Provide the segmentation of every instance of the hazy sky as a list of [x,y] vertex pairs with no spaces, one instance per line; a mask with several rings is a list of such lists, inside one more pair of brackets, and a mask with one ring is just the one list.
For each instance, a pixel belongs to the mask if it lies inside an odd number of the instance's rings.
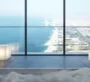
[[[63,7],[62,3],[63,4],[62,0],[27,0],[28,2],[28,6],[27,4],[28,8],[28,15],[30,16],[34,15],[33,16],[37,15],[35,16],[47,16],[51,15],[55,16],[61,14],[62,12],[62,7],[63,9],[62,5]],[[24,13],[24,0],[0,0],[0,15],[13,15],[11,14],[16,15],[23,15]]]
[[14,16],[17,16],[22,15],[23,17],[24,13],[24,0],[0,0],[0,15],[3,16],[3,15],[6,16],[12,16],[10,15]]
[[66,17],[67,21],[67,25],[90,25],[90,0],[67,0],[66,5],[66,14],[67,12]]
[[[32,16],[36,16],[40,17],[39,16],[47,18],[49,17],[53,18],[57,18],[61,20],[62,20],[63,14],[63,0],[27,0],[28,2],[28,17]],[[81,23],[82,25],[83,21],[85,25],[86,23],[89,24],[90,20],[90,0],[66,0],[66,14],[67,24],[70,24],[71,26],[71,22],[73,24],[77,23],[76,24],[80,23],[79,24]],[[24,0],[0,0],[0,16],[24,16]]]

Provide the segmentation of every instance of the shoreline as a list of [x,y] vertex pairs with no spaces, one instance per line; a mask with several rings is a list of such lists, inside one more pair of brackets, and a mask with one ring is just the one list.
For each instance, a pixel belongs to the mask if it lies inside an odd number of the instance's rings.
[[44,45],[49,47],[43,52],[52,52],[57,50],[57,46],[54,45],[58,43],[58,39],[57,41],[58,37],[58,32],[56,31],[58,31],[56,27],[54,28],[56,29],[54,29],[50,38],[50,40],[48,40]]

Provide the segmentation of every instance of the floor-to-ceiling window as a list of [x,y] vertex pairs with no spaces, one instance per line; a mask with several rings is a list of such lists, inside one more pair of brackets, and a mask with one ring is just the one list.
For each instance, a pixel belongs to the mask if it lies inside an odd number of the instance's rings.
[[27,48],[28,54],[32,53],[36,54],[34,53],[39,53],[39,54],[41,53],[43,54],[46,53],[44,54],[48,53],[52,54],[55,53],[62,54],[63,52],[63,25],[62,27],[63,23],[63,0],[27,0],[27,26],[28,24],[27,29]]
[[21,55],[21,51],[24,55],[24,0],[0,0],[0,45],[6,45],[4,44],[10,45],[8,44],[12,45],[14,50],[13,50],[16,55],[16,53],[18,54],[20,53]]
[[[28,55],[32,54],[37,54],[37,55],[41,53],[42,55],[45,54],[58,54],[60,55],[64,53],[62,52],[66,52],[66,54],[87,54],[88,50],[90,49],[89,46],[89,30],[90,32],[89,25],[89,13],[90,15],[89,6],[89,0],[73,0],[75,1],[69,0],[65,0],[66,2],[66,3],[67,4],[63,5],[64,1],[64,0],[44,0],[45,1],[39,0],[27,0],[27,2],[26,4],[27,8],[25,8],[25,2],[26,0],[1,0],[0,3],[0,45],[5,44],[9,44],[16,45],[19,49],[16,53],[16,50],[14,53],[22,54],[22,52],[25,56],[24,51],[28,52]],[[66,14],[66,19],[64,19],[64,12],[63,14],[64,9],[63,6],[66,8],[65,11],[66,11],[65,16]],[[66,21],[66,23],[65,27],[63,26],[65,21]],[[63,28],[65,29],[65,33],[63,33]],[[27,21],[26,22],[25,17],[27,17]],[[25,20],[27,25],[25,27]],[[63,45],[64,41],[66,46]],[[27,28],[27,31],[25,31],[25,28]],[[27,13],[25,14],[25,9]],[[62,47],[65,47],[65,50],[63,50],[64,48]],[[27,47],[26,51],[25,48],[25,47]],[[27,32],[26,34],[25,36],[25,32]],[[63,39],[64,37],[65,39],[65,40]],[[26,39],[24,38],[27,37]],[[23,44],[26,43],[28,44]],[[65,38],[64,36],[65,34]],[[26,45],[28,46],[25,46]]]
[[90,1],[88,0],[66,0],[66,54],[73,54],[71,55],[76,54],[87,54],[88,52],[88,48],[90,49],[89,47],[90,43],[90,4],[89,6]]

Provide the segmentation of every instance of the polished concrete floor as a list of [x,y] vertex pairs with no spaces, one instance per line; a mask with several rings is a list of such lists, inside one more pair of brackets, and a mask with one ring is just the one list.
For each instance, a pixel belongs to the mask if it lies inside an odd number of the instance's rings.
[[0,61],[0,68],[76,68],[89,67],[88,57],[86,56],[25,56],[27,57],[23,56],[12,56],[9,60],[5,61]]

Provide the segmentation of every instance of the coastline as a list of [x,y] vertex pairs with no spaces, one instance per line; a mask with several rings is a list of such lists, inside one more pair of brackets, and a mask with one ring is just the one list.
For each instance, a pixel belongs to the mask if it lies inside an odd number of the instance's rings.
[[44,45],[49,47],[43,52],[52,52],[56,51],[58,46],[54,46],[58,43],[58,31],[57,33],[58,30],[56,26],[55,29],[54,29],[50,38],[50,40],[48,40]]

